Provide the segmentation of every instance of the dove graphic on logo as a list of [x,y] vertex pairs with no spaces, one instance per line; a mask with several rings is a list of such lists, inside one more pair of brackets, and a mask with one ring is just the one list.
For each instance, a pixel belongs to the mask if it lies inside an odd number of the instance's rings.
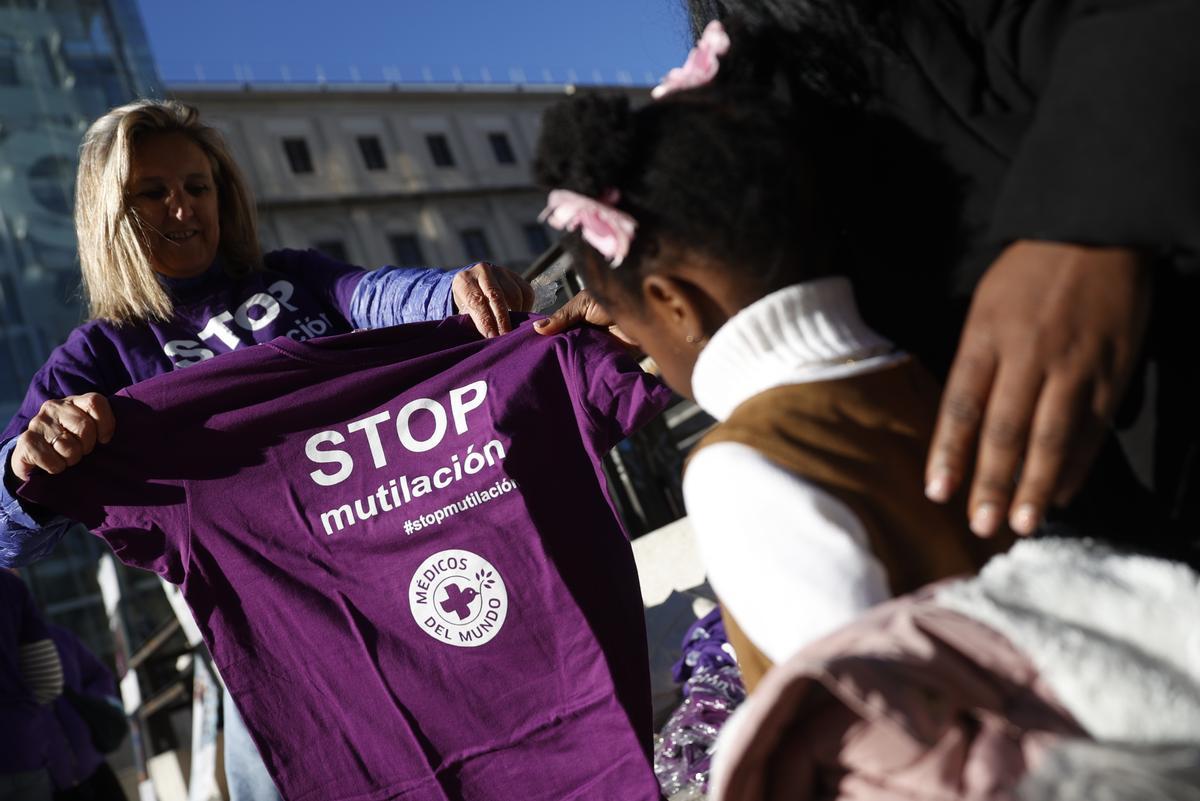
[[477,647],[485,644],[497,636],[507,617],[508,598],[506,586],[497,569],[486,559],[469,551],[455,549],[438,552],[425,559],[412,577],[409,590],[410,605],[414,620],[425,633],[439,642],[460,647]]

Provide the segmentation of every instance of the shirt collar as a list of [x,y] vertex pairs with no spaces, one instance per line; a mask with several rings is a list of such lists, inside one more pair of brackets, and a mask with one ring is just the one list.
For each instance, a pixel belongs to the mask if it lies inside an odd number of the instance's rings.
[[716,331],[700,355],[693,370],[692,387],[697,404],[718,420],[725,420],[739,404],[765,390],[781,384],[829,378],[830,369],[889,353],[894,345],[868,327],[860,317],[849,280],[843,277],[829,277],[797,284],[772,292],[738,312]]
[[160,283],[168,292],[188,294],[206,286],[212,278],[223,273],[223,262],[219,254],[205,271],[195,276],[180,278],[166,276],[160,273],[155,273],[156,277]]

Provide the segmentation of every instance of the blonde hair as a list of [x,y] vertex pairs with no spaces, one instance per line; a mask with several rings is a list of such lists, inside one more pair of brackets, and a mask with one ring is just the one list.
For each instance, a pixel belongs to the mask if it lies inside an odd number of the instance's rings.
[[219,251],[228,274],[243,275],[261,268],[254,203],[241,173],[218,130],[200,122],[198,109],[180,102],[143,99],[111,110],[92,124],[84,135],[77,177],[75,219],[84,290],[88,300],[90,317],[121,323],[170,319],[174,306],[150,265],[149,232],[129,206],[126,189],[133,152],[140,138],[153,134],[174,133],[185,135],[204,151],[210,161],[218,195],[220,236]]

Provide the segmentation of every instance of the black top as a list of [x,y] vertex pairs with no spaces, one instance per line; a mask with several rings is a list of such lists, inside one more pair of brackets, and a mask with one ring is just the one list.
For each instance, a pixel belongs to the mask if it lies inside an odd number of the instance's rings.
[[[873,63],[882,108],[930,145],[949,179],[931,180],[939,166],[913,159],[907,177],[914,200],[954,187],[962,249],[939,265],[907,264],[901,273],[930,276],[914,290],[928,299],[906,309],[882,296],[864,303],[866,317],[924,358],[939,374],[947,370],[975,284],[1004,245],[1020,238],[1136,247],[1159,260],[1158,290],[1146,357],[1155,363],[1153,478],[1159,496],[1176,516],[1200,520],[1200,428],[1195,419],[1200,400],[1192,380],[1200,288],[1200,78],[1200,4],[1190,0],[910,0],[889,15],[890,46]],[[1121,417],[1131,419],[1143,400],[1141,374],[1133,381]],[[1144,436],[1133,447],[1148,447]]]

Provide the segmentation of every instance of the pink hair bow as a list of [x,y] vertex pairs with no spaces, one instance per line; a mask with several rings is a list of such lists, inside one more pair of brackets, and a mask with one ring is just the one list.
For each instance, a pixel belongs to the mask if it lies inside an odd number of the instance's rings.
[[718,72],[719,58],[728,52],[730,45],[729,37],[719,20],[712,20],[706,27],[696,45],[690,52],[683,66],[672,69],[662,81],[652,91],[652,97],[658,99],[676,91],[698,87],[711,82]]
[[583,238],[609,261],[613,268],[619,267],[628,253],[638,223],[629,215],[614,207],[619,200],[619,192],[615,189],[608,189],[598,200],[566,189],[556,189],[549,193],[547,206],[538,218],[557,230],[570,231],[581,229]]

